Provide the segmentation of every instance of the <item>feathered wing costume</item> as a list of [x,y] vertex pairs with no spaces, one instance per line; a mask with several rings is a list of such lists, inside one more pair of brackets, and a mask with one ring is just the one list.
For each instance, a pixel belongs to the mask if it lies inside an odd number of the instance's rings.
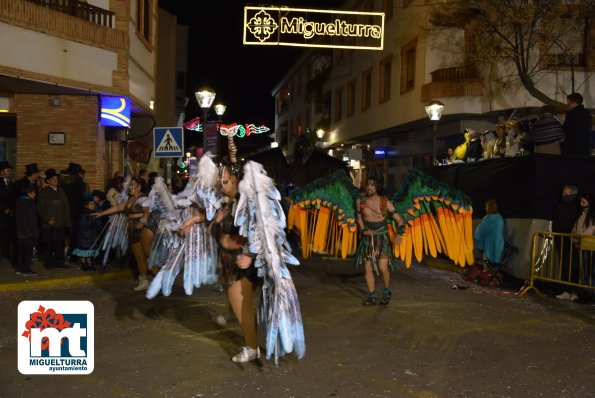
[[[392,244],[395,255],[409,267],[414,257],[419,263],[425,254],[435,257],[440,253],[444,253],[456,264],[463,266],[473,263],[472,208],[470,199],[463,193],[418,171],[413,169],[391,200],[395,204],[396,212],[401,215],[406,224],[403,230],[399,231],[393,220],[388,220],[391,238],[401,232],[400,244]],[[290,195],[292,201],[288,217],[288,227],[297,229],[301,236],[302,256],[306,259],[312,252],[337,254],[339,247],[343,258],[354,253],[357,246],[357,239],[355,223],[355,201],[359,194],[344,171],[338,171],[331,176],[318,179],[293,191]]]
[[284,212],[280,204],[281,197],[272,180],[267,176],[259,163],[248,161],[244,167],[244,176],[238,186],[240,195],[235,214],[235,225],[239,227],[239,233],[248,239],[250,252],[256,255],[255,264],[258,274],[264,280],[258,316],[259,323],[266,327],[266,343],[267,359],[274,355],[276,364],[279,357],[294,350],[299,358],[303,357],[305,350],[305,338],[297,293],[286,264],[299,265],[297,259],[293,256],[284,231],[286,225]]
[[150,284],[146,294],[147,298],[152,299],[161,292],[165,297],[170,295],[175,279],[184,266],[184,289],[187,295],[192,294],[194,288],[198,288],[204,284],[214,284],[217,280],[217,245],[210,232],[210,227],[205,223],[193,224],[187,234],[182,236],[178,231],[183,222],[192,216],[192,203],[196,204],[199,208],[205,209],[207,220],[211,220],[220,206],[221,198],[215,189],[218,169],[209,156],[203,156],[199,163],[197,172],[188,183],[186,189],[177,195],[171,195],[162,179],[157,178],[151,192],[154,196],[152,211],[158,211],[161,215],[158,228],[153,243],[149,264],[162,267]]
[[435,258],[440,252],[444,254],[455,263],[463,267],[474,262],[473,249],[472,214],[471,200],[462,192],[432,178],[415,169],[412,169],[398,191],[393,195],[392,200],[395,205],[396,212],[402,216],[406,224],[399,244],[393,246],[395,254],[409,267],[414,256],[419,263],[424,255],[430,255]]
[[[125,255],[128,249],[128,235],[127,231],[128,225],[128,217],[123,213],[116,213],[109,216],[108,220],[97,242],[93,245],[92,249],[102,254],[102,265],[105,267],[109,258],[110,252],[114,249],[118,258]],[[118,205],[128,200],[128,187],[131,181],[131,177],[127,176],[124,181],[117,203]]]
[[357,247],[357,229],[355,223],[355,201],[359,194],[357,190],[346,173],[342,170],[338,170],[330,176],[320,178],[292,191],[290,195],[291,203],[288,215],[288,229],[295,228],[300,233],[302,257],[309,258],[312,252],[337,256],[340,251],[343,260],[349,255],[354,254]]

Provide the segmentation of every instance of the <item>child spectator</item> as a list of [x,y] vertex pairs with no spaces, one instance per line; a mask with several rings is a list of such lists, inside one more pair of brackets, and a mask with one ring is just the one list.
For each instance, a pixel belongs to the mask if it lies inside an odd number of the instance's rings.
[[92,200],[87,201],[79,217],[79,230],[75,248],[72,254],[80,258],[80,270],[85,271],[96,270],[95,266],[92,264],[92,260],[97,254],[97,250],[92,248],[96,242],[103,228],[104,224],[100,218],[93,217],[92,214],[96,212],[95,202]]
[[111,204],[107,201],[106,194],[102,191],[97,190],[93,190],[91,196],[92,194],[93,203],[94,201],[96,211],[99,212],[106,210],[111,207]]
[[33,185],[29,185],[21,190],[20,195],[17,199],[15,205],[15,221],[17,233],[17,246],[16,273],[25,276],[37,276],[38,274],[31,269],[34,247],[39,237],[39,227],[35,200],[37,188]]

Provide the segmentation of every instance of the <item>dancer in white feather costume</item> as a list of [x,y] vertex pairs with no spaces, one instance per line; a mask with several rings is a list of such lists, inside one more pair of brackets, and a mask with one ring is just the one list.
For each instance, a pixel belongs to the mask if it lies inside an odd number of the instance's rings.
[[94,217],[110,216],[105,228],[101,239],[94,248],[101,252],[103,257],[103,266],[107,264],[108,257],[112,249],[116,249],[116,256],[123,256],[127,251],[129,246],[135,258],[139,275],[139,282],[134,290],[145,290],[148,285],[148,276],[147,259],[153,236],[153,232],[149,223],[149,212],[145,205],[146,199],[142,194],[140,181],[129,177],[125,181],[122,193],[117,204],[101,212],[93,213]]
[[[231,307],[241,327],[246,344],[232,360],[236,362],[246,362],[260,358],[257,335],[257,319],[253,304],[254,293],[258,287],[263,286],[258,316],[258,322],[266,328],[266,359],[274,357],[277,364],[280,356],[294,351],[300,359],[305,354],[305,342],[302,320],[296,291],[286,264],[299,265],[297,259],[291,255],[290,248],[284,233],[285,217],[279,201],[281,196],[259,163],[249,162],[241,169],[235,159],[235,146],[230,138],[230,155],[217,167],[208,156],[203,156],[199,164],[196,179],[190,182],[192,188],[186,191],[190,206],[181,217],[185,220],[179,229],[185,245],[194,245],[198,250],[184,257],[184,286],[198,286],[188,279],[199,274],[207,276],[206,283],[213,282],[211,271],[215,263],[211,257],[209,239],[213,236],[219,248],[218,271],[222,283],[226,288]],[[168,258],[173,258],[162,269],[151,284],[147,292],[147,298],[155,297],[160,290],[165,294],[170,294],[173,280],[179,271],[182,261],[178,250],[170,248]],[[194,270],[201,267],[205,268],[199,272]]]

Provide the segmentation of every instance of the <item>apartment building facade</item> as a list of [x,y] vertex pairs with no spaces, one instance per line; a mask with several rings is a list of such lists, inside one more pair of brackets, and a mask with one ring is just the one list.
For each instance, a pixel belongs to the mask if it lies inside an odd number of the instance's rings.
[[[91,0],[87,1],[65,0],[0,0],[0,99],[0,156],[13,164],[15,178],[21,178],[26,164],[37,163],[42,172],[49,168],[66,169],[71,162],[80,164],[86,171],[86,179],[92,189],[103,187],[114,171],[123,171],[127,144],[139,137],[150,144],[152,126],[159,125],[157,110],[161,101],[164,111],[159,117],[164,120],[162,125],[174,124],[178,111],[175,104],[176,88],[168,86],[158,91],[158,35],[177,34],[177,27],[173,16],[164,13],[164,26],[168,31],[158,30],[159,12],[157,0]],[[105,127],[101,120],[102,97],[123,97],[129,100],[131,110],[129,127]],[[176,82],[176,57],[172,55],[168,64],[160,69],[172,82]],[[186,65],[181,68],[182,77]]]
[[[464,141],[462,131],[466,128],[477,130],[494,129],[495,125],[525,111],[539,108],[543,103],[530,94],[518,79],[505,85],[500,84],[501,77],[514,71],[511,65],[499,64],[496,69],[478,70],[469,65],[470,37],[464,28],[459,26],[434,27],[430,22],[432,7],[436,2],[423,0],[360,0],[346,2],[343,9],[363,11],[382,11],[384,15],[384,45],[382,50],[334,49],[327,83],[324,87],[330,127],[318,146],[330,149],[333,155],[350,161],[357,186],[365,175],[365,168],[372,168],[383,174],[387,187],[395,189],[411,167],[431,166],[435,131],[437,159],[444,157],[447,147]],[[590,77],[595,67],[595,30],[592,23],[585,23],[584,35],[578,35],[576,46],[581,52],[581,63],[572,67],[553,65],[545,70],[536,82],[538,89],[561,103],[565,103],[566,95],[573,91],[572,82],[579,82],[587,107],[593,106],[591,96],[594,86]],[[308,127],[299,99],[284,100],[283,90],[277,90],[276,95],[278,115],[283,103],[283,117],[277,120],[286,122],[287,132],[280,142],[281,147]],[[300,78],[298,64],[290,74],[277,86],[296,93],[298,85],[308,85],[315,76],[311,73],[307,79]],[[443,115],[435,130],[424,109],[429,100],[438,100],[445,105]]]

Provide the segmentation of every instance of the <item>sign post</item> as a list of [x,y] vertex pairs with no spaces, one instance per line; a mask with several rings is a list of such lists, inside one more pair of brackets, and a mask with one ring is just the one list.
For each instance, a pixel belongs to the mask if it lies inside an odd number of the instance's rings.
[[161,127],[153,129],[153,152],[155,157],[160,158],[167,158],[166,174],[167,183],[171,185],[172,175],[172,158],[182,157],[184,153],[184,144],[183,127]]

